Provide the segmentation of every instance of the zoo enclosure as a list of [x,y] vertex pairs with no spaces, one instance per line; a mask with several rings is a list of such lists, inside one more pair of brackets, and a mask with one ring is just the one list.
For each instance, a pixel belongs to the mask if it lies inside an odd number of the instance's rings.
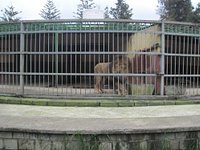
[[[0,94],[15,94],[20,95],[77,97],[83,97],[117,96],[116,91],[113,90],[115,85],[122,81],[128,90],[128,96],[132,97],[136,95],[142,96],[157,95],[199,95],[200,91],[199,86],[200,73],[199,75],[200,51],[200,28],[199,24],[180,23],[176,22],[152,21],[128,20],[61,20],[52,22],[44,21],[24,21],[17,23],[0,23]],[[94,73],[94,69],[95,65],[101,62],[110,62],[122,55],[129,57],[128,73],[106,73],[98,74]],[[97,95],[94,89],[95,81],[95,77],[100,75],[107,78],[104,84],[104,93]],[[128,82],[122,79],[128,76]],[[157,48],[156,44],[160,45]]]

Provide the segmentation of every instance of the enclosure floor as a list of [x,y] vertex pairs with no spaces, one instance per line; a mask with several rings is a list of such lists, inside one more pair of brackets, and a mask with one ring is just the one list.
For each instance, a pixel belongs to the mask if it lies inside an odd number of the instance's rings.
[[[54,87],[50,87],[44,86],[46,87],[36,86],[25,86],[24,89],[24,93],[25,95],[40,96],[78,96],[76,97],[85,96],[113,96],[118,94],[114,93],[113,89],[103,89],[104,93],[100,94],[96,93],[94,87],[74,86],[64,86]],[[14,94],[20,95],[21,93],[21,91],[20,86],[12,85],[0,85],[0,94]],[[184,88],[184,92],[185,93],[177,91],[178,95],[193,96],[195,96],[200,95],[200,88],[194,87],[186,87],[188,88]],[[171,89],[168,92],[169,95],[177,95],[175,94],[174,93],[174,89],[172,88],[170,88],[174,86],[169,86],[171,87],[169,88],[166,87],[166,89]]]
[[[98,95],[112,95],[114,94],[112,89],[104,89],[104,93],[100,94],[96,93],[95,89],[92,87],[88,88],[88,87],[85,88],[84,86],[80,87],[75,87],[71,86],[65,87],[66,86],[52,87],[48,87],[30,86],[25,86],[24,89],[24,94],[27,95],[41,95],[52,96],[50,95],[57,96],[64,96],[66,95],[71,96],[91,95],[91,96]],[[0,85],[0,94],[20,94],[21,91],[20,86],[6,85]]]

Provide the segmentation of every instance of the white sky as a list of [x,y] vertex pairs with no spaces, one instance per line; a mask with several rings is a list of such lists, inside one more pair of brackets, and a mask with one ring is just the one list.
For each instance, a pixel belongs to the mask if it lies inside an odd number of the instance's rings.
[[[42,19],[39,14],[40,12],[43,8],[46,3],[47,0],[0,0],[0,10],[2,10],[6,8],[12,4],[15,8],[15,10],[19,11],[23,11],[22,12],[18,17],[22,17],[23,20],[29,20]],[[158,2],[157,1],[159,0],[126,0],[126,3],[129,4],[130,8],[133,8],[133,19],[155,20],[159,20],[159,16],[156,13],[157,6]],[[80,0],[54,0],[54,3],[57,9],[60,10],[61,14],[61,19],[74,19],[74,14],[72,13],[77,11],[77,5],[80,4]],[[94,3],[100,7],[100,9],[104,11],[105,6],[111,7],[115,7],[115,2],[116,4],[117,0],[94,0]],[[197,4],[200,0],[192,0],[192,3],[195,8]],[[2,14],[2,12],[0,12],[0,17]]]

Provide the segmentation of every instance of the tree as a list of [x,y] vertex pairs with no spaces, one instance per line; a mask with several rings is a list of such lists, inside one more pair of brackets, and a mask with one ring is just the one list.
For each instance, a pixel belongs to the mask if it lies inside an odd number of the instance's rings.
[[193,13],[193,22],[198,23],[200,23],[200,3],[198,3],[196,8]]
[[158,14],[159,14],[161,19],[164,19],[174,21],[191,21],[192,15],[192,5],[191,0],[158,0]]
[[110,18],[109,13],[109,8],[107,6],[104,10],[104,18],[106,19]]
[[111,9],[110,14],[112,15],[114,19],[131,19],[132,15],[133,15],[132,13],[132,9],[133,8],[129,9],[129,5],[125,3],[125,0],[117,0],[116,7],[117,8],[112,8],[111,6]]
[[3,16],[0,17],[2,20],[2,21],[9,22],[16,22],[20,20],[21,18],[20,17],[16,17],[16,14],[17,16],[20,12],[21,14],[21,11],[15,11],[15,7],[13,5],[9,6],[7,7],[9,8],[3,8],[5,9],[0,11],[3,12]]
[[44,10],[43,8],[39,14],[41,17],[47,20],[53,20],[60,19],[60,10],[57,10],[55,4],[54,6],[53,0],[47,0],[47,2],[44,7]]
[[78,5],[77,12],[75,12],[73,13],[77,16],[73,16],[76,18],[81,19],[83,18],[83,11],[89,9],[95,8],[96,7],[94,2],[93,4],[93,0],[80,0],[81,2],[82,3]]

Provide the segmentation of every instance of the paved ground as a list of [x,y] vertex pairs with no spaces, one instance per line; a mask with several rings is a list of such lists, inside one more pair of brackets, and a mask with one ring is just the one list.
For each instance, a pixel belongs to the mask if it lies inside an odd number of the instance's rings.
[[82,107],[61,107],[39,106],[17,105],[0,104],[0,130],[20,130],[24,129],[32,131],[53,132],[60,132],[73,133],[74,131],[79,132],[87,133],[126,132],[128,133],[133,132],[158,132],[164,130],[181,130],[200,130],[200,105],[182,105],[160,106],[138,107]]

